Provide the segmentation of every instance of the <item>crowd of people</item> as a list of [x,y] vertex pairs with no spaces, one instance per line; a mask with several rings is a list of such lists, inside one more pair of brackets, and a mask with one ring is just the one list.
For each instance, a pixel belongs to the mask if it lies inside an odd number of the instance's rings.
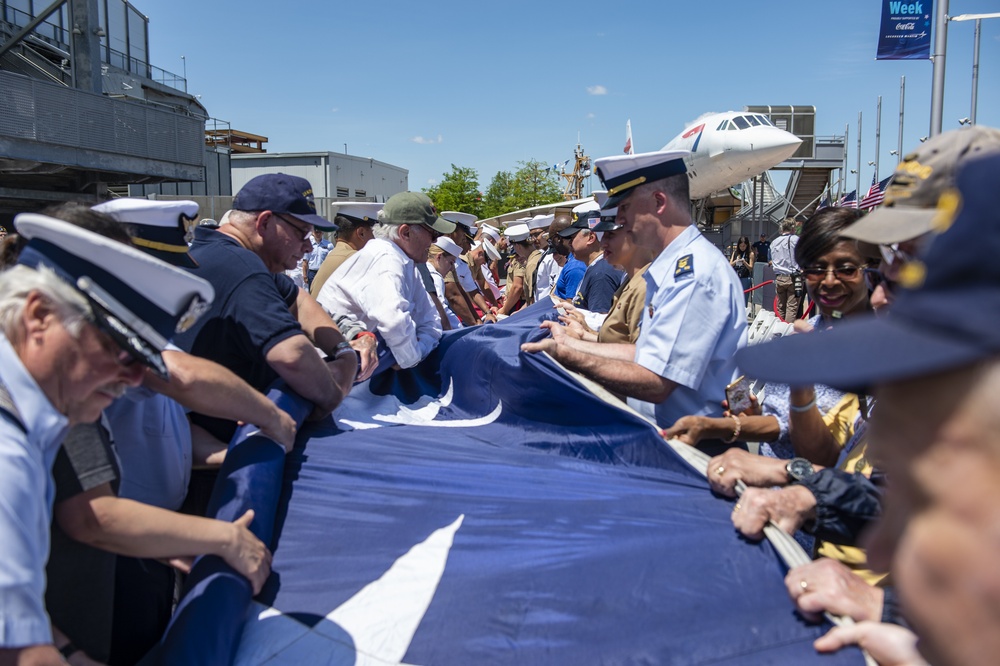
[[[231,523],[203,517],[219,466],[239,423],[252,423],[290,451],[297,424],[263,395],[279,379],[314,405],[311,420],[328,417],[355,385],[379,372],[416,366],[450,329],[492,324],[534,303],[551,302],[559,314],[542,322],[548,336],[521,346],[523,354],[542,352],[605,387],[670,437],[712,456],[705,471],[713,492],[733,499],[733,527],[750,539],[760,539],[768,522],[795,535],[816,559],[789,572],[785,582],[796,607],[809,618],[826,612],[855,619],[816,642],[819,652],[859,643],[881,664],[988,663],[993,659],[998,601],[992,557],[998,523],[991,500],[1000,486],[1000,445],[995,444],[1000,344],[1000,229],[991,199],[1000,169],[1000,131],[977,126],[934,137],[903,158],[876,212],[820,208],[796,230],[787,222],[772,242],[741,237],[732,252],[723,255],[693,223],[683,150],[599,158],[594,167],[607,191],[574,208],[514,220],[501,229],[458,210],[439,213],[425,193],[403,192],[383,203],[343,203],[329,220],[317,214],[309,182],[287,174],[263,174],[245,184],[218,225],[199,225],[185,238],[198,211],[194,202],[118,199],[92,207],[72,202],[17,216],[0,254],[0,548],[0,663],[136,664],[162,637],[174,605],[177,580],[200,554],[219,555],[259,591],[270,572],[270,551],[250,530],[252,511]],[[782,339],[747,347],[746,291],[755,261],[773,266],[781,316],[795,319],[798,281],[818,310]],[[744,374],[767,384],[743,406],[730,410],[727,393]]]

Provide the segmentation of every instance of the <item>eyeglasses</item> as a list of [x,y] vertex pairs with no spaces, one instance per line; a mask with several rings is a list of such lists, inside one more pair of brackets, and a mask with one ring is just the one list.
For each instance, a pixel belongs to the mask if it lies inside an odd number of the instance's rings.
[[854,279],[864,267],[847,264],[835,267],[814,267],[804,268],[801,272],[807,281],[823,281],[831,272],[838,279],[845,280]]
[[870,292],[874,291],[877,287],[882,286],[885,291],[891,293],[895,291],[896,283],[886,277],[882,272],[877,269],[871,268],[864,268],[864,276],[867,288]]
[[287,219],[281,214],[272,212],[273,215],[299,232],[301,240],[304,241],[308,240],[312,232],[312,228],[303,228]]
[[890,245],[879,245],[880,252],[887,265],[891,266],[896,265],[900,265],[914,261],[917,257],[901,249],[898,244],[892,244]]

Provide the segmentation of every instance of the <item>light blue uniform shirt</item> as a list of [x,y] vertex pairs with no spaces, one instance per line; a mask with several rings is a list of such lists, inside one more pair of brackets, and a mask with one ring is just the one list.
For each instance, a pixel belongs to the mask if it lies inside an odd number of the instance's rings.
[[311,235],[310,239],[313,245],[312,250],[304,257],[308,262],[308,269],[315,271],[319,269],[326,257],[333,248],[333,244],[324,238],[317,242]]
[[736,351],[746,345],[747,331],[745,308],[741,284],[725,257],[692,224],[671,242],[652,263],[644,276],[647,283],[646,306],[636,347],[635,362],[660,376],[679,384],[665,402],[654,404],[629,398],[629,405],[651,418],[661,427],[669,427],[680,417],[688,415],[721,415],[726,386],[738,376],[734,355]]
[[[121,468],[119,496],[169,510],[179,510],[186,496],[192,468],[192,435],[185,408],[171,398],[140,386],[129,389],[105,411],[114,440]],[[168,344],[167,350],[180,351],[174,344]]]
[[121,466],[121,481],[118,496],[169,510],[179,510],[186,496],[192,467],[192,446],[190,425],[184,408],[171,398],[140,387],[130,389],[105,411],[115,443]]
[[0,380],[5,385],[27,431],[23,431],[6,418],[0,417],[0,551],[0,647],[13,648],[52,642],[50,623],[44,607],[45,568],[49,553],[50,528],[55,490],[51,472],[53,462],[68,428],[68,419],[57,411],[25,368],[5,336],[0,333]]

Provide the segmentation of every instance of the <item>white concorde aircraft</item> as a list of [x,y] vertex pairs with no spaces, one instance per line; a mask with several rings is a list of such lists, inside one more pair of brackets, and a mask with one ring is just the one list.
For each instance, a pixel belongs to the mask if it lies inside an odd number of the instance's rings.
[[773,167],[793,155],[802,142],[798,137],[775,126],[766,116],[754,113],[730,111],[703,115],[686,128],[660,150],[687,150],[692,153],[686,160],[690,181],[692,200],[700,200],[716,192],[738,184],[756,176]]
[[[660,150],[688,150],[691,154],[686,160],[689,175],[692,201],[699,201],[718,191],[737,185],[760,174],[785,160],[795,153],[802,141],[794,134],[778,128],[763,114],[731,111],[705,114],[690,124]],[[481,221],[476,224],[505,225],[518,218],[547,213],[557,208],[569,208],[591,199],[589,196],[578,200],[559,202],[511,212]],[[630,127],[627,141],[631,142]]]

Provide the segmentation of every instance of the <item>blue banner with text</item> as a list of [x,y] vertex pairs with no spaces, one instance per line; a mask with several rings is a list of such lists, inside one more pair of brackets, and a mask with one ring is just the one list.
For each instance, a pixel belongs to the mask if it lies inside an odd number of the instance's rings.
[[905,2],[898,0],[883,0],[880,32],[876,59],[896,60],[903,59],[928,59],[930,55],[931,33],[931,18],[933,14],[933,0],[924,0]]

